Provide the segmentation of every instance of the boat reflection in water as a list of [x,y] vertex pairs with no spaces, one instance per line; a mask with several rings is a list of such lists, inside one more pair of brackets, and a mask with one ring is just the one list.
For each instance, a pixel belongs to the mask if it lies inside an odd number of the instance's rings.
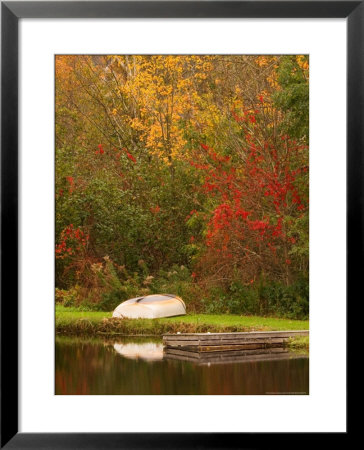
[[149,342],[145,343],[115,343],[114,346],[115,351],[122,356],[129,359],[139,359],[147,361],[156,361],[163,360],[163,343],[158,343]]

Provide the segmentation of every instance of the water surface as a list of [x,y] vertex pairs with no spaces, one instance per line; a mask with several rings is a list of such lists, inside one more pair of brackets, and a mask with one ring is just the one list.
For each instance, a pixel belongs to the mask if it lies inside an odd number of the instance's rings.
[[196,395],[200,394],[215,395],[224,394],[229,395],[240,394],[244,395],[261,394],[309,394],[309,360],[307,354],[294,354],[290,352],[279,355],[252,355],[235,357],[227,359],[211,357],[200,360],[186,360],[175,356],[171,357],[164,353],[161,339],[132,339],[128,338],[115,340],[69,338],[70,337],[56,337],[55,393],[59,395],[140,395],[151,394],[158,395],[165,394],[169,395],[184,394]]

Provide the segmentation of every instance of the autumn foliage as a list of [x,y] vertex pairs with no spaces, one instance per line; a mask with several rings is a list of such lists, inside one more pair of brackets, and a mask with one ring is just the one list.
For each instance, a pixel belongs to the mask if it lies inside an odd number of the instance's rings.
[[[90,287],[82,267],[95,268],[98,277],[116,278],[98,298],[110,298],[110,285],[129,293],[177,290],[191,297],[191,307],[211,311],[216,302],[222,304],[234,295],[237,303],[236,312],[285,313],[304,316],[308,311],[308,295],[303,294],[302,286],[308,286],[308,94],[309,66],[307,56],[128,56],[111,55],[107,56],[57,56],[56,62],[56,281],[59,288]],[[250,308],[243,302],[252,297]]]

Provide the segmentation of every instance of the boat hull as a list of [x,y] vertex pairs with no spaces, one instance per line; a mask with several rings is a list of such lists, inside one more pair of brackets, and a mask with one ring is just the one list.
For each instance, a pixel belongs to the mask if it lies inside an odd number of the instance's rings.
[[152,295],[142,298],[132,299],[122,303],[114,310],[113,317],[122,318],[147,318],[149,319],[167,317],[177,316],[186,314],[186,308],[183,300],[176,296],[158,295]]

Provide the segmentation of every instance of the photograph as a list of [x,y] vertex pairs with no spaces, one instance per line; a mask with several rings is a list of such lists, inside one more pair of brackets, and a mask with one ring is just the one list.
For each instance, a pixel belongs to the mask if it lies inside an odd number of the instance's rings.
[[55,354],[54,391],[56,395],[309,395],[309,54],[55,54],[54,59],[55,147]]

